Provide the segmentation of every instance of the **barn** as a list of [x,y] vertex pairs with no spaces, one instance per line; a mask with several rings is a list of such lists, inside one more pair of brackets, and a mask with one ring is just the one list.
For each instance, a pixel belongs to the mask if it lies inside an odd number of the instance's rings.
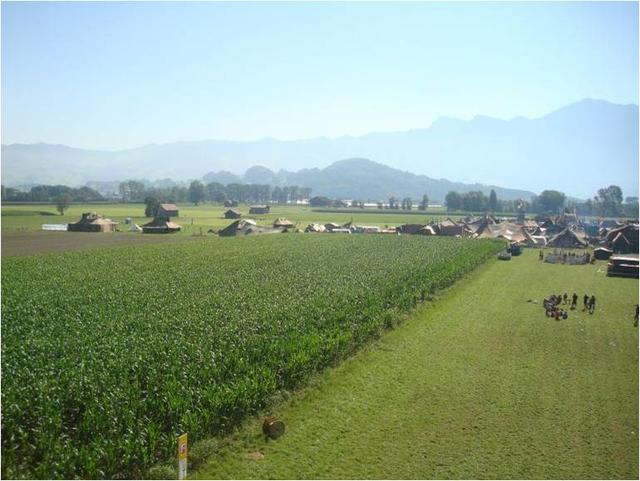
[[249,213],[258,215],[267,214],[270,212],[270,206],[268,205],[253,205],[255,206],[250,206],[250,208]]
[[178,217],[179,215],[178,207],[174,204],[164,203],[160,204],[156,217],[163,218]]
[[95,213],[83,213],[81,219],[77,222],[68,224],[67,230],[71,232],[116,232],[118,223]]
[[240,212],[234,209],[229,209],[224,213],[224,217],[227,219],[240,219],[242,215]]

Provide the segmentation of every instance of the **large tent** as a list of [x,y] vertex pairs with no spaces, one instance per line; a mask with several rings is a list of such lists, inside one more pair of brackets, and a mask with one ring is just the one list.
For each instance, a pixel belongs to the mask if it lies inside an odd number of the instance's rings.
[[563,248],[582,248],[587,247],[588,244],[584,238],[580,236],[574,231],[567,227],[560,232],[554,236],[549,240],[548,245],[552,247]]

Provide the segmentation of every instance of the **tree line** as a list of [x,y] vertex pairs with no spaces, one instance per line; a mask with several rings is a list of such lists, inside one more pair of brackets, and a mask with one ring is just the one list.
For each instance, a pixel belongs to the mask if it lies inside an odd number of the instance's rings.
[[482,191],[473,191],[465,193],[450,191],[445,197],[445,205],[449,211],[489,212],[506,213],[519,213],[558,214],[562,212],[576,212],[577,215],[588,216],[638,218],[638,197],[628,197],[623,201],[623,193],[619,186],[612,185],[599,189],[594,197],[584,202],[578,202],[568,199],[564,193],[554,190],[544,190],[538,196],[534,196],[528,201],[523,199],[511,200],[499,200],[493,188],[488,197]]

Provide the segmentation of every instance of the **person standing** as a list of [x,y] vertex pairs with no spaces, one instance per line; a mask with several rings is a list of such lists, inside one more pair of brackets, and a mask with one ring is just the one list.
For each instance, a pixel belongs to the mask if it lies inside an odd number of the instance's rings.
[[571,310],[576,309],[577,305],[578,295],[574,292],[572,297]]
[[587,310],[589,303],[589,297],[586,293],[583,298],[583,311]]
[[637,304],[636,304],[634,320],[635,320],[634,325],[634,327],[638,327],[639,312],[639,308],[640,306]]
[[594,295],[592,295],[589,301],[589,310],[590,314],[593,314],[595,310],[596,303],[596,299]]

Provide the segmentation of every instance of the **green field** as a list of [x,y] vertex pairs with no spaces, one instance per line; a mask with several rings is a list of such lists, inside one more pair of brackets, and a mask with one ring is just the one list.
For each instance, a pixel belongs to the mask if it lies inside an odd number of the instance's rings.
[[[261,416],[250,420],[235,434],[206,447],[215,453],[193,478],[268,479],[638,479],[638,330],[633,325],[634,306],[638,301],[638,280],[605,277],[603,263],[584,266],[539,264],[535,250],[509,262],[492,261],[449,290],[438,300],[417,309],[405,323],[344,363],[317,376],[310,386],[264,412],[279,416],[286,424],[285,436],[275,441],[265,441],[260,432]],[[545,296],[572,291],[595,294],[599,302],[594,315],[572,310],[568,321],[546,319],[539,301]]]
[[175,453],[175,435],[187,431],[193,441],[225,432],[260,407],[279,389],[293,389],[315,372],[350,355],[355,349],[399,322],[404,313],[503,248],[502,242],[415,236],[325,236],[306,233],[232,239],[206,238],[190,242],[104,249],[75,253],[2,259],[2,477],[138,477],[148,466]]
[[[249,205],[240,205],[237,209],[246,217],[252,218],[260,224],[269,225],[279,217],[286,217],[303,229],[310,223],[321,223],[334,222],[342,224],[352,220],[358,223],[384,227],[385,225],[394,226],[406,223],[426,223],[431,220],[443,218],[447,214],[440,208],[435,208],[423,213],[411,212],[382,212],[370,213],[366,210],[362,211],[324,212],[305,206],[273,205],[270,214],[257,216],[249,215]],[[76,222],[83,212],[96,212],[118,222],[123,222],[125,218],[130,217],[137,223],[141,225],[152,219],[144,217],[144,204],[95,204],[73,205],[66,211],[64,216],[43,214],[56,214],[55,205],[46,204],[10,205],[2,207],[2,232],[39,230],[44,223],[65,223]],[[184,227],[181,232],[173,235],[188,235],[205,233],[210,229],[217,230],[231,224],[232,220],[224,219],[223,213],[228,209],[218,204],[204,204],[197,206],[190,204],[179,204],[180,217],[174,220]],[[121,225],[121,229],[126,231],[127,226]]]

